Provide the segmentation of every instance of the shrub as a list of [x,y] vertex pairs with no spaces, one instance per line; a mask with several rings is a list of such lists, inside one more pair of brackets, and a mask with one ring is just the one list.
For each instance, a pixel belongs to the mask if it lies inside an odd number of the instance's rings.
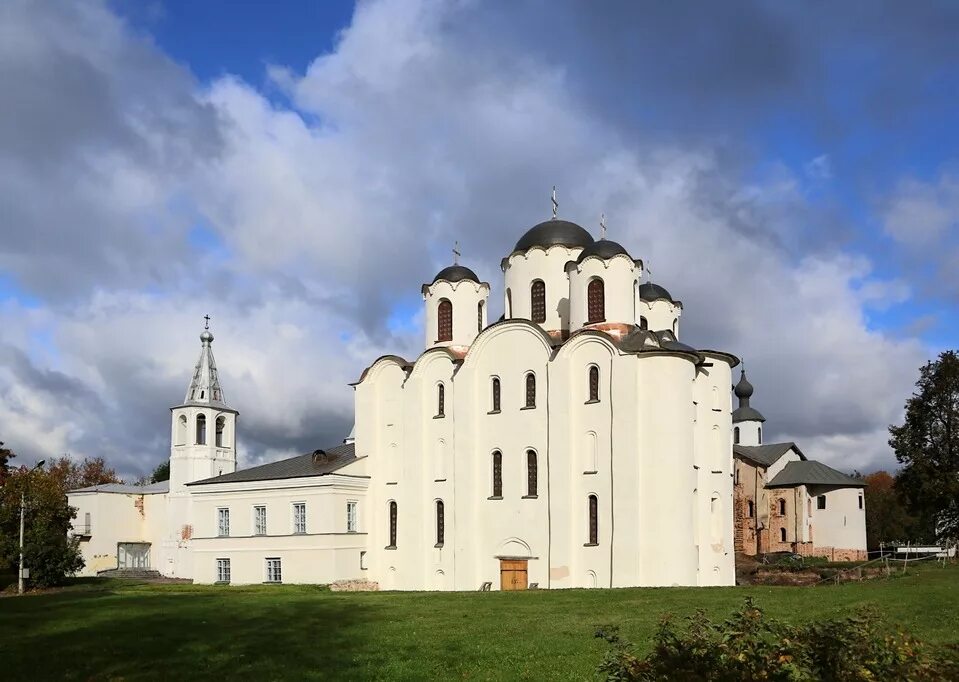
[[604,680],[619,682],[632,681],[677,680],[731,682],[758,680],[786,681],[919,680],[959,679],[959,653],[956,648],[933,650],[904,632],[891,632],[884,628],[876,612],[868,609],[853,616],[795,627],[767,616],[748,598],[743,607],[723,623],[714,623],[701,611],[686,619],[685,627],[679,626],[672,617],[666,615],[658,628],[652,653],[642,659],[636,656],[630,643],[620,637],[616,627],[602,628],[595,634],[611,644],[597,670]]

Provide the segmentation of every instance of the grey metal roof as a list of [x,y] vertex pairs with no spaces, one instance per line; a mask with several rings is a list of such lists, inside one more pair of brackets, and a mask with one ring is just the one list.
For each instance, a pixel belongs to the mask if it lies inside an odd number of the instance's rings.
[[534,246],[547,247],[557,245],[562,245],[570,247],[585,247],[593,243],[594,239],[583,227],[568,221],[554,218],[538,224],[526,232],[515,245],[513,253],[526,251]]
[[321,476],[331,473],[357,460],[354,443],[346,443],[337,446],[250,468],[219,476],[188,483],[188,486],[294,478]]
[[462,265],[454,264],[443,269],[433,278],[433,284],[440,280],[444,280],[453,283],[464,280],[468,280],[479,283],[479,278],[472,270]]
[[213,334],[205,330],[200,334],[201,346],[201,352],[185,396],[183,405],[193,405],[215,407],[222,409],[229,409],[225,402],[222,389],[219,382],[217,369],[212,351]]
[[100,493],[135,494],[156,494],[169,492],[169,480],[141,486],[125,484],[103,484],[85,487],[69,491],[67,493],[95,492]]
[[640,285],[639,290],[640,298],[645,301],[666,300],[674,302],[669,292],[662,286],[650,282],[646,282]]
[[576,261],[577,263],[581,263],[588,257],[594,256],[602,259],[607,260],[617,255],[629,255],[626,249],[620,244],[614,241],[602,239],[590,244],[583,249]]
[[754,421],[765,422],[765,417],[756,409],[751,407],[748,405],[742,405],[734,410],[732,413],[732,419],[733,423],[745,421]]
[[733,445],[734,454],[753,461],[767,467],[771,465],[792,448],[804,461],[806,458],[794,442],[785,442],[781,443],[771,443],[757,446]]
[[867,485],[863,480],[847,475],[817,461],[805,461],[797,462],[793,461],[788,463],[766,486],[767,488],[782,487],[791,487],[799,485],[818,485],[838,487],[866,487]]

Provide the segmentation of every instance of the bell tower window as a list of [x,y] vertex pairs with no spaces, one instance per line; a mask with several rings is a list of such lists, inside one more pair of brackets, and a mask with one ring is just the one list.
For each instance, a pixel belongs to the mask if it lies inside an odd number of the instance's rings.
[[587,288],[587,311],[588,323],[596,323],[605,321],[605,304],[604,283],[602,279],[597,278],[590,281]]
[[221,416],[216,419],[215,426],[215,443],[216,447],[224,447],[224,433],[226,421],[225,417]]
[[206,445],[207,441],[206,432],[206,416],[200,413],[196,418],[196,444],[201,445]]
[[546,320],[546,307],[545,284],[542,280],[535,280],[531,286],[531,321],[538,323],[544,323]]
[[442,342],[447,341],[452,341],[453,329],[453,310],[451,302],[447,299],[443,299],[439,302],[438,311],[438,323],[437,340]]

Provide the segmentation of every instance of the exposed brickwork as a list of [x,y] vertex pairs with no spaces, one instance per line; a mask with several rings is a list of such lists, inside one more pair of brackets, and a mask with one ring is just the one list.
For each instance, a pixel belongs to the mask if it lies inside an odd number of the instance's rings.
[[350,592],[361,591],[378,591],[379,587],[378,583],[374,581],[362,580],[341,580],[335,582],[330,585],[330,590],[335,592],[344,591]]
[[144,504],[144,495],[138,495],[134,501],[134,505],[142,517],[145,517]]

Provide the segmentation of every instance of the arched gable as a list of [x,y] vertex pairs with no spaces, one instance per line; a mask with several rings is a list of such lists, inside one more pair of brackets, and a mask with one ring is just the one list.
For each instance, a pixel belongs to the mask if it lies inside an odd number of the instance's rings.
[[406,381],[411,379],[421,377],[430,367],[438,362],[448,362],[451,367],[451,375],[458,359],[457,355],[445,347],[436,347],[427,350],[418,357],[415,361],[407,375]]
[[463,360],[463,368],[475,364],[483,353],[486,346],[493,340],[504,334],[513,333],[521,333],[528,334],[541,342],[542,347],[548,358],[552,357],[553,351],[550,337],[543,331],[541,327],[529,321],[521,319],[508,319],[494,324],[486,328],[477,336]]
[[557,351],[553,359],[558,359],[571,354],[588,344],[597,344],[607,349],[611,356],[619,355],[619,351],[617,346],[611,337],[603,331],[592,329],[583,329],[574,333]]
[[355,386],[369,380],[373,380],[382,372],[384,368],[392,366],[398,367],[406,373],[411,367],[410,363],[401,357],[396,355],[385,355],[379,357],[368,367],[363,371],[359,379],[351,385]]

